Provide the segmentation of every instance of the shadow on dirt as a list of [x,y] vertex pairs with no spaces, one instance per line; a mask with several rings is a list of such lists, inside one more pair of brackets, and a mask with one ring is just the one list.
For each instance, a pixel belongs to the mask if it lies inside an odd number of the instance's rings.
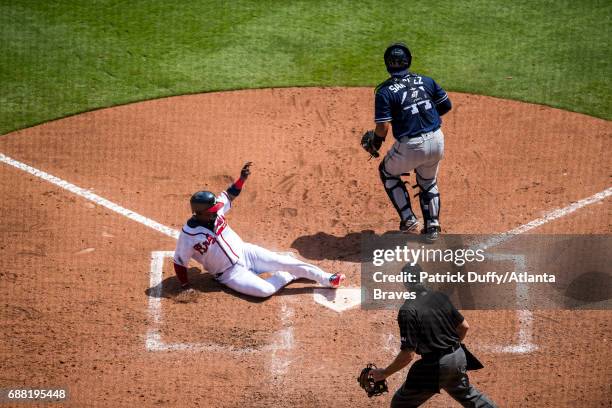
[[321,232],[311,235],[306,235],[299,237],[291,244],[291,248],[297,250],[302,257],[311,260],[337,260],[351,262],[365,262],[360,253],[362,240],[378,238],[393,234],[397,235],[399,231],[388,231],[380,235],[376,234],[373,230],[363,230],[360,232],[352,232],[340,237]]
[[[188,269],[188,277],[192,287],[197,291],[202,293],[223,292],[238,298],[254,303],[260,303],[264,302],[269,298],[257,298],[241,294],[223,285],[217,281],[209,273],[203,273],[199,268],[193,267]],[[145,289],[145,294],[150,297],[171,299],[180,293],[180,283],[175,276],[168,276],[159,285]],[[298,279],[282,289],[272,296],[287,296],[308,293],[313,293],[313,290],[318,287],[314,282],[304,279]],[[296,283],[304,283],[314,285],[310,287],[291,287]]]

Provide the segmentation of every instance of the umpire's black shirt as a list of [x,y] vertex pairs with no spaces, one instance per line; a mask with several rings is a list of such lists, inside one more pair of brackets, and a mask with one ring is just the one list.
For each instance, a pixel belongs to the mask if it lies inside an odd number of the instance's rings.
[[398,314],[398,323],[400,328],[401,344],[401,350],[412,349],[421,355],[429,353],[442,351],[459,344],[459,338],[455,328],[465,319],[460,312],[455,308],[445,294],[434,291],[426,291],[417,294],[416,299],[405,302]]

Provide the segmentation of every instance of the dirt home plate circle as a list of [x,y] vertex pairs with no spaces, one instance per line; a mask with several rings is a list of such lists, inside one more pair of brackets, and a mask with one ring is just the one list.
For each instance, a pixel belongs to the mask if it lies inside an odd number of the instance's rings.
[[[19,241],[20,249],[6,243],[21,271],[15,278],[7,270],[6,279],[20,282],[13,295],[23,301],[3,312],[20,324],[6,326],[11,339],[41,323],[33,317],[50,313],[59,318],[45,321],[49,346],[39,350],[50,365],[41,365],[34,353],[23,354],[19,363],[6,361],[15,379],[30,376],[69,385],[71,401],[87,405],[84,389],[99,390],[100,378],[122,398],[107,397],[109,404],[138,405],[139,398],[127,378],[148,372],[141,384],[142,391],[160,400],[190,402],[203,397],[202,378],[206,378],[206,389],[232,388],[232,392],[207,395],[210,406],[245,404],[242,395],[253,397],[254,406],[274,403],[264,395],[252,396],[252,378],[267,378],[276,394],[305,407],[341,400],[365,407],[358,385],[314,392],[306,378],[316,378],[323,366],[331,378],[340,378],[366,363],[367,354],[353,350],[376,350],[381,361],[388,358],[387,340],[394,350],[399,341],[395,327],[378,324],[388,318],[384,311],[363,311],[360,307],[359,239],[398,230],[397,216],[380,184],[377,161],[369,161],[357,144],[361,130],[372,126],[372,88],[287,88],[212,93],[155,100],[85,113],[4,135],[0,140],[1,154],[29,167],[3,160],[4,214]],[[479,96],[449,92],[454,108],[444,117],[445,157],[437,174],[445,205],[440,217],[445,233],[504,233],[534,221],[538,232],[609,233],[601,215],[609,210],[608,187],[608,172],[591,169],[575,159],[576,147],[588,142],[593,163],[606,164],[611,122],[542,106]],[[177,304],[170,298],[178,288],[170,256],[162,263],[159,296],[150,299],[160,305],[157,343],[177,346],[147,352],[145,340],[153,321],[147,310],[152,251],[174,251],[177,242],[171,232],[179,232],[190,214],[189,199],[192,193],[209,187],[217,196],[234,181],[247,158],[257,165],[227,217],[228,224],[241,238],[275,252],[295,251],[295,256],[326,271],[345,273],[351,286],[334,290],[297,282],[289,285],[261,304],[224,292],[224,287],[192,264],[187,274],[204,291],[194,304]],[[494,396],[506,395],[517,387],[502,378],[524,378],[527,389],[538,382],[541,374],[520,364],[503,364],[502,353],[525,353],[538,347],[529,357],[531,367],[555,365],[548,389],[567,387],[566,379],[580,372],[603,373],[593,356],[606,354],[602,331],[608,315],[594,311],[578,311],[579,320],[568,313],[469,312],[465,315],[479,325],[476,350],[493,376],[485,388]],[[87,327],[87,336],[75,326],[69,310],[85,310],[92,321],[115,317],[120,325]],[[57,298],[54,285],[39,285],[40,270],[60,275],[67,295]],[[591,356],[573,354],[571,359],[552,358],[551,349],[587,346]],[[164,366],[165,376],[180,377],[183,392],[175,397],[175,390],[149,369]],[[177,146],[196,157],[207,157],[205,168],[176,158]],[[135,358],[122,361],[125,368],[99,356],[127,353]],[[547,406],[563,406],[562,394],[539,396]],[[62,346],[75,350],[68,362],[60,365],[56,351]],[[600,384],[586,381],[585,392],[602,395]],[[582,339],[568,339],[566,332],[586,333]],[[141,224],[139,214],[159,224]],[[36,302],[25,292],[36,287]],[[513,399],[507,405],[534,404]],[[65,190],[66,182],[83,189]],[[252,142],[259,138],[271,141],[265,145]],[[542,181],[534,182],[532,174],[540,174]],[[89,201],[93,191],[101,200]],[[192,343],[210,347],[189,348]],[[19,349],[9,344],[9,353]]]

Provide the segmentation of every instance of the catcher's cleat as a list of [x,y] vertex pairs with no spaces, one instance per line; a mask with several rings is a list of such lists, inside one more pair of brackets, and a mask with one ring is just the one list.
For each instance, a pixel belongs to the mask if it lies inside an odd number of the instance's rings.
[[419,226],[419,222],[416,217],[412,216],[400,222],[399,230],[406,233],[416,230]]
[[421,234],[423,234],[424,238],[427,242],[432,243],[438,240],[441,230],[440,226],[431,226],[421,231]]
[[329,279],[330,286],[333,288],[338,288],[342,282],[347,278],[344,274],[339,274],[337,273],[330,276]]

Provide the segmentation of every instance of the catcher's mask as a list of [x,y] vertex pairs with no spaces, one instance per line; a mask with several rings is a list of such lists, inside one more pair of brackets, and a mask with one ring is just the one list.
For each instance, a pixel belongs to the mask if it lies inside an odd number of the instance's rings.
[[[200,211],[211,213],[216,213],[219,209],[223,207],[223,203],[217,201],[216,196],[212,192],[208,191],[200,191],[193,194],[190,199],[190,202],[192,209],[197,216]],[[197,208],[198,211],[196,211],[196,206]]]
[[402,76],[407,74],[412,60],[412,56],[410,51],[406,44],[400,42],[389,45],[384,54],[384,61],[388,72],[393,76]]

